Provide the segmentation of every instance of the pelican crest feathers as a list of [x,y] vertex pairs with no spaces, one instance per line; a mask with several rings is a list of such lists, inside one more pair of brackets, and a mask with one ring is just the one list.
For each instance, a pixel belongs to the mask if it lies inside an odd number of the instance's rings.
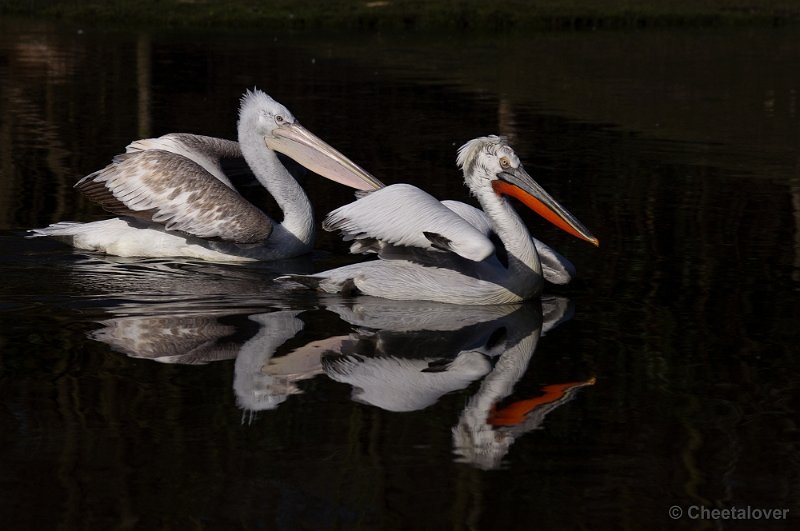
[[281,104],[264,92],[256,88],[251,89],[247,89],[240,99],[239,120],[246,115],[251,108],[255,107],[259,109],[263,112],[267,109],[273,109],[278,112],[291,116],[291,113]]
[[503,146],[511,150],[506,137],[494,135],[489,136],[476,138],[467,142],[458,149],[456,162],[458,167],[466,174],[473,174],[474,167],[477,162],[479,153],[484,149],[490,154],[496,154]]

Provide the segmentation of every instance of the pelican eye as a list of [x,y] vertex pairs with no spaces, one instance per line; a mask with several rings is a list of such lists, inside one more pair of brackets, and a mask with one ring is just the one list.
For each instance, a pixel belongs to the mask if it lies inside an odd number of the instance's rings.
[[275,120],[277,124],[281,124],[285,121],[284,117],[280,115],[276,115],[275,118]]
[[505,169],[509,168],[511,164],[508,158],[504,157],[503,156],[500,160],[500,164],[503,169]]

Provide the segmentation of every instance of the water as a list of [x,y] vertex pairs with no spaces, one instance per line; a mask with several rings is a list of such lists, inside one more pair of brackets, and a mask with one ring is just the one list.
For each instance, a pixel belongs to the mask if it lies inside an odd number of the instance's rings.
[[[0,39],[0,355],[0,517],[9,529],[234,529],[479,529],[664,528],[787,529],[796,526],[800,508],[797,327],[800,278],[800,114],[800,37],[794,29],[541,34],[515,38],[277,34],[137,33],[3,21]],[[185,131],[234,138],[238,97],[256,85],[287,105],[303,124],[386,182],[412,182],[443,198],[469,200],[454,164],[455,149],[473,136],[507,134],[532,175],[602,240],[597,250],[525,214],[532,231],[575,262],[580,277],[569,287],[548,288],[545,299],[511,307],[465,308],[332,297],[288,290],[272,281],[281,272],[319,270],[352,260],[335,235],[321,234],[314,255],[283,263],[236,266],[177,260],[123,259],[76,253],[52,241],[24,239],[25,229],[61,220],[98,220],[106,215],[71,189],[76,179],[103,166],[133,138]],[[788,520],[774,521],[670,519],[671,507],[789,509]],[[320,215],[352,199],[350,192],[309,175],[303,181]],[[454,360],[460,371],[436,372],[442,359]],[[393,371],[388,378],[374,366],[388,357]],[[361,374],[341,369],[359,358]]]

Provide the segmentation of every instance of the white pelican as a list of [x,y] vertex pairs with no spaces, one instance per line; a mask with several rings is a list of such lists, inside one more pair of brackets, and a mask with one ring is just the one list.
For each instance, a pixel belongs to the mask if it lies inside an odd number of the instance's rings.
[[[315,223],[311,204],[301,187],[280,162],[275,151],[282,152],[317,174],[359,190],[369,190],[383,186],[380,182],[343,155],[301,126],[286,108],[260,90],[246,91],[241,101],[238,125],[238,142],[190,134],[172,134],[133,142],[106,167],[85,177],[75,185],[79,190],[119,217],[90,223],[61,222],[33,231],[32,236],[50,236],[65,240],[76,248],[121,256],[161,257],[178,256],[220,261],[273,260],[293,257],[309,252],[313,242]],[[220,158],[242,156],[246,160],[257,179],[272,195],[283,212],[283,220],[278,224],[236,192],[220,166]]]
[[[499,304],[516,302],[537,296],[541,292],[544,276],[536,242],[530,236],[524,224],[505,196],[515,197],[554,224],[573,235],[598,245],[598,240],[573,216],[562,207],[530,177],[504,138],[491,136],[471,140],[458,150],[457,164],[463,171],[466,184],[482,206],[483,211],[462,203],[450,201],[440,202],[418,188],[405,184],[391,185],[369,193],[360,199],[331,212],[323,223],[325,230],[340,230],[346,240],[355,240],[350,252],[377,252],[380,259],[346,266],[312,275],[286,275],[278,279],[295,281],[328,293],[363,294],[398,300],[427,300],[461,304]],[[491,232],[499,238],[499,250],[490,238]],[[544,245],[556,262],[560,257]]]

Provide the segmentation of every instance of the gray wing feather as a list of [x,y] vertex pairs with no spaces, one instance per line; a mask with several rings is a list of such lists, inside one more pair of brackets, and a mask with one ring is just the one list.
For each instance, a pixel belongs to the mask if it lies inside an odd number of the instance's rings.
[[166,229],[184,232],[201,238],[218,239],[240,243],[259,243],[267,239],[272,231],[272,222],[269,217],[195,162],[181,155],[159,149],[151,149],[119,155],[106,167],[85,177],[75,187],[113,214],[132,216],[165,225]]

